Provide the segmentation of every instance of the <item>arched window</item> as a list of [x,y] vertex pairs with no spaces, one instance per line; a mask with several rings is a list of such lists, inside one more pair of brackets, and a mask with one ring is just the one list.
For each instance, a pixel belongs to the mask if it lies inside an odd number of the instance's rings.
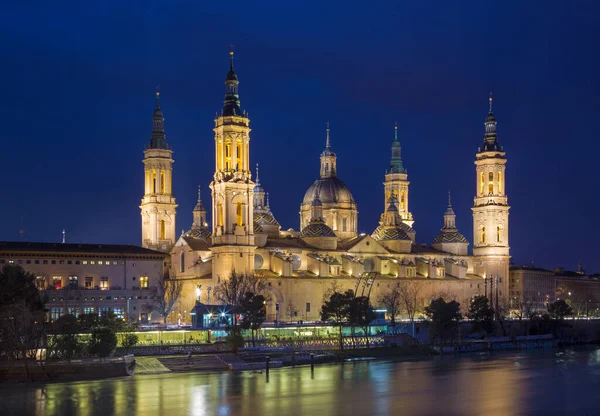
[[242,226],[243,224],[243,212],[242,203],[240,202],[239,201],[236,205],[236,223],[238,226]]
[[488,192],[489,194],[493,194],[494,192],[494,186],[493,182],[494,178],[493,172],[489,172],[488,183]]
[[164,220],[161,220],[160,223],[160,238],[161,240],[165,240],[166,238],[166,225]]
[[502,194],[503,193],[502,189],[502,172],[498,172],[498,194]]
[[480,241],[481,243],[485,243],[486,241],[486,231],[485,227],[482,227],[481,230],[481,236]]
[[484,174],[485,173],[481,172],[480,177],[480,195],[483,195],[484,191],[484,185],[485,187],[484,180]]
[[152,193],[154,194],[156,193],[157,185],[157,179],[156,170],[152,170]]
[[242,156],[242,144],[241,142],[237,144],[237,169],[243,169]]
[[342,220],[342,231],[345,232],[347,231],[347,218],[344,217]]
[[497,242],[500,243],[502,242],[502,230],[500,226],[498,226],[497,229]]
[[166,183],[165,178],[165,172],[166,171],[162,170],[160,172],[160,182],[161,194],[165,194]]
[[223,226],[223,208],[222,203],[219,203],[218,206],[218,211],[217,216],[218,214],[218,220],[217,222],[218,226]]
[[401,192],[401,198],[400,203],[401,209],[404,209],[405,207],[405,193],[403,189]]
[[185,256],[183,250],[180,254],[180,272],[185,272]]

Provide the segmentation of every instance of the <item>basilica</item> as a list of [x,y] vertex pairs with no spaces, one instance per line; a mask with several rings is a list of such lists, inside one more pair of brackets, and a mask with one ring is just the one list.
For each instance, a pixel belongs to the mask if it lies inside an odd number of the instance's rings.
[[500,296],[508,293],[509,270],[508,219],[509,206],[505,190],[505,152],[498,142],[491,98],[482,142],[475,155],[472,253],[466,237],[460,233],[449,194],[441,231],[429,245],[415,245],[415,220],[409,208],[409,180],[401,155],[401,147],[396,126],[391,147],[391,160],[385,175],[382,193],[383,205],[378,227],[369,234],[358,234],[358,208],[351,191],[338,175],[337,158],[331,143],[330,130],[327,126],[318,177],[308,188],[299,206],[299,228],[283,230],[276,218],[276,209],[270,205],[269,194],[261,185],[258,165],[252,166],[250,159],[250,119],[240,105],[238,78],[230,52],[230,65],[225,81],[225,97],[222,109],[214,121],[214,172],[210,187],[211,193],[210,216],[202,201],[199,188],[191,229],[176,237],[176,201],[172,190],[173,152],[166,140],[163,114],[157,93],[150,141],[144,153],[145,183],[141,209],[143,247],[170,253],[171,277],[183,280],[183,292],[178,306],[180,313],[190,311],[197,301],[207,305],[219,303],[213,289],[233,272],[254,273],[268,283],[267,320],[282,320],[293,317],[307,321],[318,320],[324,295],[334,284],[341,289],[355,289],[362,283],[368,285],[372,303],[378,307],[380,297],[394,281],[421,281],[423,302],[438,293],[450,294],[462,303],[475,294],[482,294],[488,285],[494,285]]

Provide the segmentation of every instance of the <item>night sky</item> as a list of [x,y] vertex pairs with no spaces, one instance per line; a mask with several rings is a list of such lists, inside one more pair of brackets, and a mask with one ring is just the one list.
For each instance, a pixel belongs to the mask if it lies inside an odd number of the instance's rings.
[[544,267],[564,266],[573,270],[581,259],[588,272],[600,272],[597,167],[600,56],[598,52],[600,1],[359,2],[364,6],[354,7],[351,2],[145,1],[53,2],[22,1],[0,7],[2,97],[0,107],[4,195],[0,218],[0,240],[19,240],[22,227],[26,241],[60,241],[63,227],[69,242],[141,244],[140,200],[143,193],[143,149],[149,141],[155,89],[159,84],[168,142],[174,150],[174,192],[178,202],[177,231],[190,228],[198,183],[203,186],[203,200],[208,209],[214,161],[213,118],[222,105],[230,44],[234,46],[242,107],[251,116],[251,163],[260,162],[262,186],[271,194],[271,208],[284,229],[299,227],[299,207],[306,189],[319,175],[319,154],[324,149],[326,120],[331,122],[332,147],[338,156],[338,175],[351,189],[359,207],[359,231],[372,233],[383,209],[383,174],[389,163],[394,122],[398,122],[403,161],[410,177],[410,209],[414,216],[418,242],[430,243],[440,228],[450,189],[460,231],[473,242],[471,208],[475,191],[475,152],[482,143],[489,93],[493,92],[499,139],[508,157],[506,184],[511,209],[509,237],[513,261]]

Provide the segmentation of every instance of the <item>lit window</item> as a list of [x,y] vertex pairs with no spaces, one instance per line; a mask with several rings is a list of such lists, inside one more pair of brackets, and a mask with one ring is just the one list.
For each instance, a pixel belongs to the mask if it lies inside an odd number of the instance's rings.
[[68,314],[72,315],[76,318],[80,317],[79,316],[79,308],[75,307],[69,308],[68,309]]
[[57,289],[61,289],[62,287],[62,277],[58,276],[53,276],[52,280],[53,284],[53,286]]
[[88,289],[92,289],[93,285],[93,277],[91,277],[87,276],[86,278],[85,276],[85,288]]
[[243,144],[239,143],[237,145],[237,168],[239,169],[243,168],[242,159],[242,145]]
[[165,194],[165,171],[163,170],[161,170],[160,175],[160,182],[161,194]]
[[35,283],[37,288],[40,290],[44,290],[46,287],[46,281],[44,276],[37,276],[36,279]]
[[98,265],[103,265],[103,261],[98,261]]
[[58,320],[62,315],[63,309],[61,308],[52,308],[51,311],[51,320],[54,321]]
[[221,203],[219,203],[218,208],[218,226],[223,226],[223,207]]
[[484,174],[485,173],[481,172],[480,177],[480,195],[483,195],[484,191],[484,185],[485,187],[484,178]]
[[88,263],[89,262],[85,260],[83,261],[82,262],[83,265],[87,265]]
[[90,265],[95,265],[96,263],[96,262],[92,260],[91,262],[90,260]]
[[100,282],[100,289],[103,290],[108,290],[109,288],[109,278],[107,277],[101,277]]
[[119,263],[117,261],[113,261],[113,265],[117,265]]
[[165,240],[166,238],[166,229],[165,222],[166,221],[162,220],[160,222],[160,238],[161,240]]
[[401,193],[401,197],[400,204],[401,209],[404,209],[405,207],[405,194],[404,189]]
[[78,276],[69,276],[69,286],[73,287],[77,287],[78,285]]
[[149,287],[148,276],[140,276],[139,279],[140,284],[140,288],[147,288]]
[[108,315],[110,311],[110,308],[108,307],[103,307],[98,309],[98,314],[100,317]]
[[156,171],[154,170],[152,170],[152,193],[155,194],[157,189],[157,180]]
[[84,307],[83,309],[83,313],[86,314],[94,314],[95,310],[95,308],[93,307]]
[[118,308],[113,308],[113,313],[114,313],[116,318],[123,319],[125,318],[125,315],[124,308],[120,307]]
[[498,172],[498,176],[497,174],[498,180],[498,194],[502,194],[502,172]]
[[243,224],[243,218],[242,211],[243,211],[241,202],[238,202],[236,206],[236,223],[238,226],[242,226]]
[[489,172],[488,189],[489,187],[488,192],[489,194],[493,194],[493,172]]

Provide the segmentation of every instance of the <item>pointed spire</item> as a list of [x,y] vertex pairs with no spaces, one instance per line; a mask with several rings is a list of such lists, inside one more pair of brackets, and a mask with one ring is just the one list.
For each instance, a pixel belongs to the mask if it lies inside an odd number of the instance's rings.
[[201,185],[198,185],[198,198],[197,203],[200,204],[201,204]]
[[481,151],[485,152],[490,151],[502,151],[502,149],[499,145],[497,139],[496,127],[497,123],[496,118],[492,110],[492,106],[493,100],[490,92],[489,103],[489,112],[485,120],[485,126],[484,145]]
[[401,157],[401,146],[398,137],[398,126],[396,121],[394,128],[394,139],[391,147],[392,151],[392,155],[389,169],[387,173],[389,174],[398,173],[406,173],[405,169],[404,169]]
[[448,207],[449,207],[453,206],[451,204],[451,192],[449,189],[448,194]]
[[225,83],[226,85],[226,94],[224,102],[224,106],[222,112],[222,116],[244,116],[240,107],[240,102],[238,93],[238,89],[239,81],[233,65],[233,50],[230,50],[230,68],[226,77]]
[[167,149],[168,147],[166,140],[166,135],[164,129],[164,118],[163,113],[160,107],[160,94],[158,87],[155,93],[156,99],[156,107],[153,114],[152,123],[152,134],[150,143],[149,147],[155,149]]
[[448,205],[446,210],[444,214],[444,229],[453,229],[456,227],[455,222],[456,216],[454,211],[453,210],[451,202],[451,193],[452,192],[448,191]]
[[260,164],[256,163],[256,182],[255,180],[256,186],[260,186],[259,171],[259,165]]
[[268,208],[270,207],[270,203],[269,194],[267,191],[266,196],[266,207]]
[[234,52],[232,48],[230,51],[230,71],[233,72],[234,72],[234,63],[233,65]]
[[202,186],[198,185],[198,197],[196,206],[195,206],[193,211],[205,211],[205,209],[201,201],[201,187]]
[[328,120],[326,123],[326,149],[331,149],[330,136],[330,124]]

